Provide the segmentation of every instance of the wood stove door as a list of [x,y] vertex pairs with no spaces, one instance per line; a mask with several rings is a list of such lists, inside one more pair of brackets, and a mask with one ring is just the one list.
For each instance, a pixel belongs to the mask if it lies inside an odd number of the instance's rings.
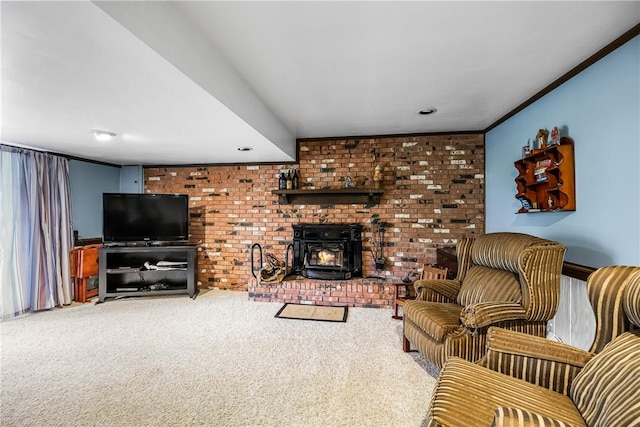
[[345,254],[345,242],[307,242],[305,265],[305,269],[314,269],[331,270],[344,271],[349,269],[348,260]]

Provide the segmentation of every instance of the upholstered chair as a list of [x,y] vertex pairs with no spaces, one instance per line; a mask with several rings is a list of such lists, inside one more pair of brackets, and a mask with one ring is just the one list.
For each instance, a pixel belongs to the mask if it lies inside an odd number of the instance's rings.
[[489,328],[486,355],[480,363],[473,363],[454,357],[447,361],[436,384],[428,412],[427,422],[429,426],[608,426],[640,426],[640,394],[637,389],[640,382],[640,284],[640,267],[611,266],[602,268],[591,274],[587,283],[589,297],[596,316],[596,335],[590,351],[584,351],[559,342],[498,328]]
[[403,351],[410,351],[413,347],[435,364],[441,367],[450,356],[457,356],[473,362],[480,359],[485,353],[487,330],[491,325],[539,336],[546,336],[546,322],[553,318],[557,310],[563,259],[566,248],[560,243],[524,234],[503,232],[484,234],[472,239],[464,239],[457,244],[458,272],[455,280],[420,280],[415,282],[416,300],[406,302],[404,308],[403,333]]

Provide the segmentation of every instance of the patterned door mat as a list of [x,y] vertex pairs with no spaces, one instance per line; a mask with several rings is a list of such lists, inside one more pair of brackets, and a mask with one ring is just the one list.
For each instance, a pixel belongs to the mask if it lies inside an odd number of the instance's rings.
[[277,318],[308,320],[335,322],[346,322],[348,311],[348,307],[341,307],[323,306],[299,304],[285,303],[275,316]]

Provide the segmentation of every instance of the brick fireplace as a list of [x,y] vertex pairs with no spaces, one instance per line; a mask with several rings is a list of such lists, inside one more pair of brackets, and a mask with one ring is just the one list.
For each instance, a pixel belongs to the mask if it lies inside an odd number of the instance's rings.
[[[423,263],[436,263],[436,248],[455,245],[460,237],[484,232],[484,138],[479,132],[462,134],[397,136],[370,138],[299,140],[299,158],[295,164],[217,165],[200,166],[148,167],[144,169],[144,191],[158,193],[187,193],[190,197],[190,242],[199,245],[197,282],[200,288],[214,287],[252,291],[257,295],[272,295],[274,290],[252,284],[250,256],[252,243],[259,243],[264,251],[284,260],[287,245],[293,244],[293,226],[299,224],[337,224],[354,223],[362,225],[362,276],[347,280],[304,279],[296,283],[284,282],[278,290],[278,296],[293,292],[296,286],[314,298],[353,298],[354,304],[386,306],[393,292],[389,283],[416,271]],[[359,188],[372,188],[374,169],[379,164],[383,170],[380,203],[284,203],[272,191],[278,188],[278,176],[282,170],[299,169],[301,189],[344,188],[348,181]],[[375,222],[386,225],[383,252],[387,262],[383,270],[376,270],[371,252],[372,226]],[[367,279],[367,276],[383,276],[388,280]],[[316,281],[315,289],[307,289],[310,281]]]

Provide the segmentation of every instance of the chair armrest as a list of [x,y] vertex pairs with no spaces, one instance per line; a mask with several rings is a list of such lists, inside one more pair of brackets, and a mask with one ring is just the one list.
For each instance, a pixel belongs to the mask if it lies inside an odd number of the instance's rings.
[[461,286],[460,282],[456,280],[434,279],[426,279],[422,280],[418,280],[414,282],[414,288],[416,292],[416,300],[435,302],[450,303],[454,302]]
[[484,302],[467,305],[462,311],[460,316],[463,325],[470,329],[475,329],[490,326],[496,323],[504,321],[521,320],[526,319],[526,312],[519,303],[508,302]]
[[576,375],[595,354],[568,345],[543,338],[495,327],[489,327],[487,334],[487,352],[482,364],[490,369],[549,389],[567,395],[571,383]]
[[555,427],[559,426],[572,427],[575,426],[564,421],[559,421],[537,413],[518,408],[504,407],[498,407],[494,413],[494,419],[491,427],[509,427],[513,426],[524,427],[540,427],[551,426]]

